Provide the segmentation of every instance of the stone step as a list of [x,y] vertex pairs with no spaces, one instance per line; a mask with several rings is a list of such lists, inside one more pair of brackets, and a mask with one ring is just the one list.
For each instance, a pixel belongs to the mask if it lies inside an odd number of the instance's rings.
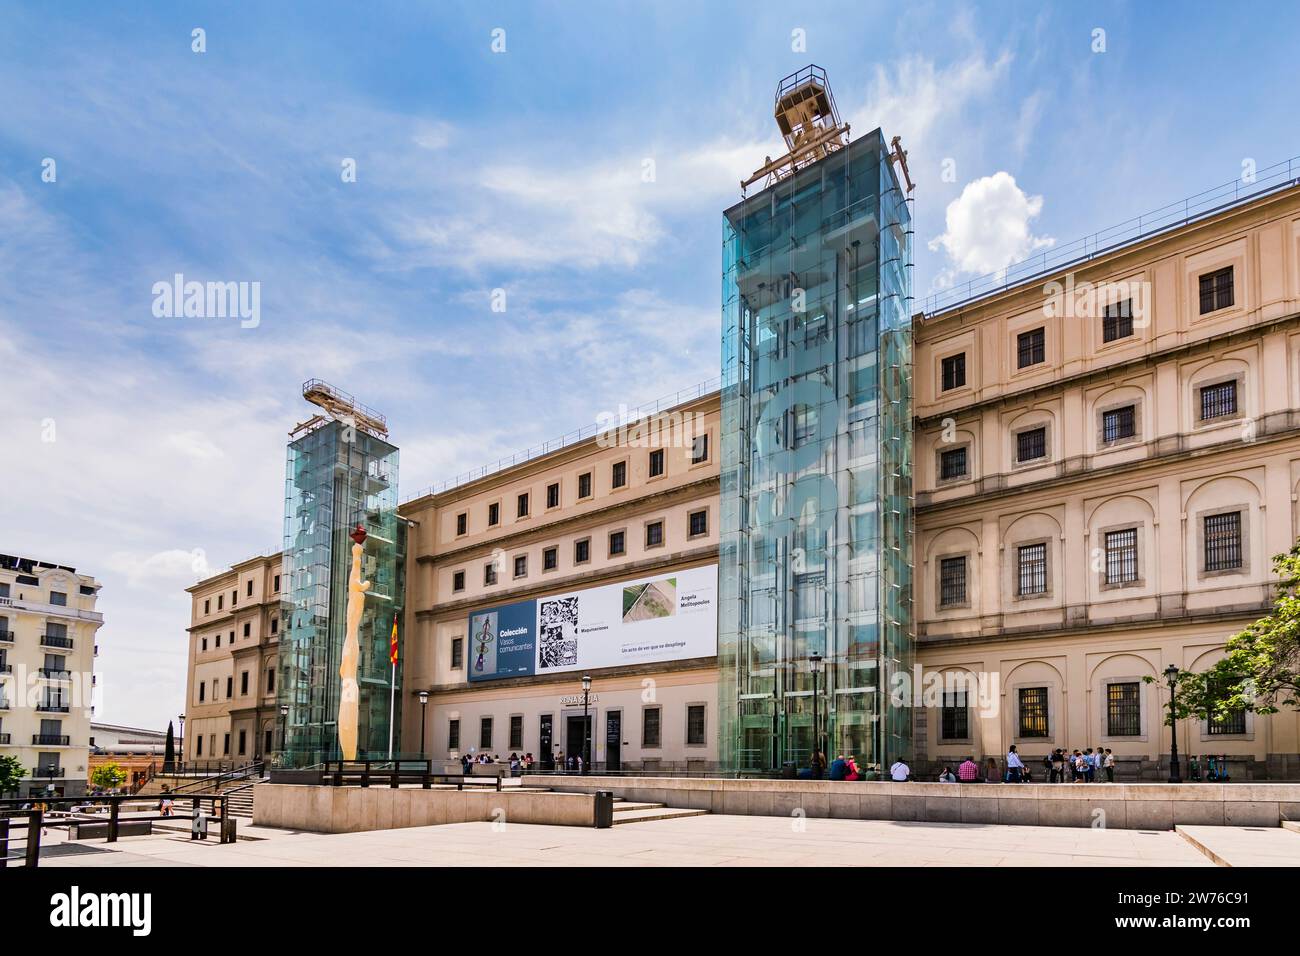
[[667,806],[662,803],[654,803],[632,802],[615,800],[613,807],[614,814],[639,810],[654,809],[658,809]]
[[656,808],[632,810],[624,813],[615,813],[613,819],[613,825],[619,825],[706,815],[710,812],[705,810],[680,809],[661,806]]
[[1175,831],[1215,864],[1224,867],[1257,866],[1279,866],[1300,867],[1300,832],[1290,832],[1288,828],[1231,826],[1184,825],[1175,826]]
[[1282,827],[1286,829],[1300,833],[1300,821],[1282,821]]

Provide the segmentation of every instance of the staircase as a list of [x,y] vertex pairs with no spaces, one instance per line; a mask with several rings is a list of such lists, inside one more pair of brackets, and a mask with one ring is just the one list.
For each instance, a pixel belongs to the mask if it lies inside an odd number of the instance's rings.
[[242,818],[251,820],[253,813],[253,787],[257,784],[249,784],[231,790],[223,794],[225,798],[226,812],[233,817]]
[[615,795],[613,803],[613,825],[619,825],[706,815],[710,811],[695,809],[669,808],[665,804],[659,803],[631,802]]

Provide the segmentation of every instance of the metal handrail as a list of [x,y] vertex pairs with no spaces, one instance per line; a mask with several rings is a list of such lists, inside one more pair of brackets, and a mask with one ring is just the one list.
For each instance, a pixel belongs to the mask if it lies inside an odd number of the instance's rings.
[[1300,157],[1294,157],[1257,171],[1252,182],[1244,184],[1241,177],[1088,235],[999,271],[985,274],[926,297],[923,311],[928,317],[991,296],[1073,264],[1085,262],[1143,240],[1212,216],[1266,195],[1300,185]]
[[264,771],[265,766],[264,762],[258,761],[244,766],[186,783],[167,791],[168,796],[185,793],[192,790],[196,792],[210,788],[219,789],[222,783],[235,780],[246,779],[255,773],[260,776]]
[[[430,495],[441,493],[499,472],[507,468],[527,462],[594,437],[610,427],[592,424],[516,453],[434,485],[428,486],[416,493],[400,500],[402,504]],[[719,376],[627,410],[625,419],[620,420],[619,425],[629,425],[644,417],[720,390],[723,383],[723,377]]]

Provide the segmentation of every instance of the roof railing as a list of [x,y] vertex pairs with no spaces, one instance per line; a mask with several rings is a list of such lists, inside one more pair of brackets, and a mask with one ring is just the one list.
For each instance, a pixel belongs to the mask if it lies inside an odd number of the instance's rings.
[[1184,226],[1272,193],[1300,184],[1300,157],[1295,157],[1256,171],[1249,183],[1241,177],[1086,236],[1009,266],[1006,270],[983,275],[934,293],[925,299],[924,314],[931,316],[991,296],[1074,264],[1085,262],[1164,232]]

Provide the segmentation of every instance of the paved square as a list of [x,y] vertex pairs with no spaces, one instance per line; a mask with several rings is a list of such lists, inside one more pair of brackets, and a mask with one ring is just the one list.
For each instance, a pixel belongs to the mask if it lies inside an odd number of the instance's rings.
[[1210,860],[1175,832],[869,821],[811,818],[797,821],[781,817],[711,815],[617,826],[606,830],[571,827],[510,825],[495,829],[489,822],[342,834],[318,834],[248,827],[240,831],[253,838],[228,846],[195,843],[180,835],[123,838],[107,853],[42,860],[42,866],[168,865],[227,866],[510,866],[753,866],[1213,866]]

